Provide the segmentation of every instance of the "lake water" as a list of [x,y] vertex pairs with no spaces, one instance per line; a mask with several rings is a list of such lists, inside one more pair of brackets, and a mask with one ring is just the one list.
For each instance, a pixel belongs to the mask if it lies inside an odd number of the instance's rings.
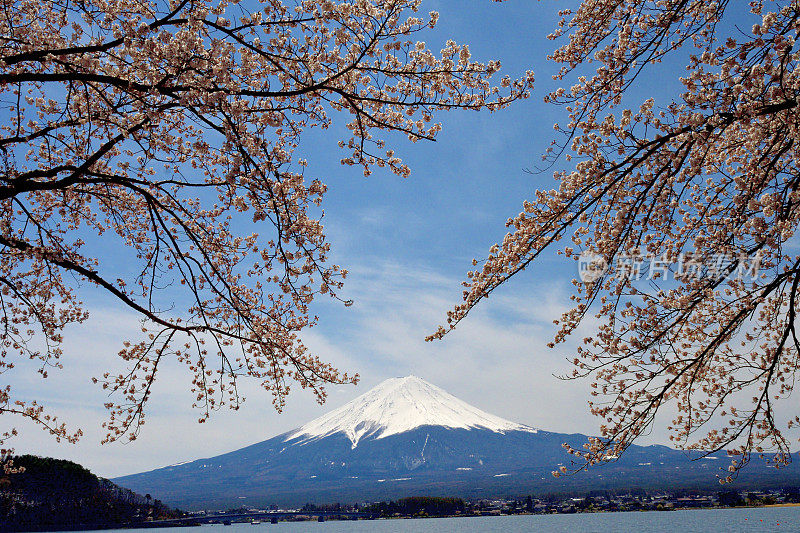
[[377,520],[371,521],[283,522],[276,524],[264,523],[260,524],[204,525],[197,528],[174,528],[143,530],[161,533],[332,533],[356,532],[415,533],[484,533],[551,532],[564,533],[587,532],[637,532],[706,533],[749,532],[783,532],[800,531],[800,507],[772,507],[768,508],[748,508],[654,512],[594,513],[563,515],[538,515],[418,519]]

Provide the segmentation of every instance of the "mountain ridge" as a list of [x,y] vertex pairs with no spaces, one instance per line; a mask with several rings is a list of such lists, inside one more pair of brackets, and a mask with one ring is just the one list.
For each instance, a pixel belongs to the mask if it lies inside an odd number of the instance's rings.
[[[569,466],[571,458],[562,448],[563,442],[579,448],[588,440],[586,435],[554,433],[512,422],[481,411],[421,379],[411,376],[390,379],[342,406],[294,430],[228,453],[118,478],[114,481],[135,491],[159,493],[165,501],[189,509],[200,509],[271,505],[300,506],[305,503],[366,502],[418,495],[478,498],[551,492],[585,492],[590,490],[644,488],[661,489],[686,488],[719,489],[716,474],[727,475],[727,461],[660,446],[631,446],[621,458],[577,475],[556,479],[550,474],[563,464]],[[752,464],[739,478],[741,487],[800,485],[800,468],[792,466],[778,473],[765,466]]]

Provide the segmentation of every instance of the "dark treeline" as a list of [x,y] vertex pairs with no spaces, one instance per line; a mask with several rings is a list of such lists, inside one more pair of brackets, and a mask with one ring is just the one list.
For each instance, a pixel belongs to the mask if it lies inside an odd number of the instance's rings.
[[395,501],[375,503],[365,507],[361,510],[383,517],[386,517],[398,515],[403,516],[444,516],[464,513],[465,509],[465,504],[463,500],[459,498],[437,497],[407,497]]
[[415,496],[400,499],[396,501],[378,502],[367,504],[343,505],[339,503],[322,505],[308,504],[302,507],[301,511],[311,514],[318,512],[323,512],[334,516],[339,512],[345,513],[352,512],[357,512],[369,515],[373,517],[390,517],[401,516],[405,517],[416,516],[449,516],[464,513],[468,506],[461,498],[445,497],[433,497]]
[[83,467],[70,461],[26,455],[13,458],[14,467],[24,469],[20,472],[0,475],[0,531],[71,529],[89,527],[108,527],[114,525],[127,525],[151,519],[176,518],[180,513],[165,506],[158,500],[153,500],[150,495],[142,496],[96,476]]

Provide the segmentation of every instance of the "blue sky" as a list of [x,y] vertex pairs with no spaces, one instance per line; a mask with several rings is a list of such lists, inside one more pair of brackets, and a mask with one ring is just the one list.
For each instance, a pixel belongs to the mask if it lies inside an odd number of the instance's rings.
[[[438,28],[422,37],[436,51],[448,37],[469,45],[475,60],[501,59],[503,75],[520,76],[529,68],[537,73],[533,97],[498,113],[453,112],[439,116],[445,128],[434,144],[395,139],[393,148],[413,169],[407,180],[380,171],[365,179],[358,168],[339,166],[340,151],[335,147],[342,130],[312,131],[305,138],[298,154],[311,162],[305,175],[321,179],[330,187],[325,199],[325,228],[333,247],[333,261],[351,270],[343,295],[356,301],[350,309],[332,301],[317,300],[314,310],[321,322],[302,338],[319,356],[363,377],[358,387],[331,387],[327,405],[318,406],[310,394],[295,390],[282,414],[274,412],[269,394],[249,384],[244,386],[247,402],[239,412],[218,411],[207,424],[197,425],[188,390],[189,376],[175,364],[163,367],[150,402],[147,423],[136,443],[101,445],[104,393],[89,381],[93,375],[122,368],[115,355],[123,339],[137,335],[137,318],[94,293],[84,295],[92,315],[89,323],[66,331],[64,366],[44,382],[23,365],[7,375],[13,388],[26,399],[37,399],[85,434],[79,445],[57,444],[43,432],[23,423],[20,437],[13,443],[17,451],[74,459],[100,475],[111,477],[230,451],[292,429],[362,393],[388,377],[415,374],[488,412],[552,431],[594,433],[598,423],[587,413],[588,382],[564,382],[553,377],[569,368],[565,362],[575,344],[569,343],[552,351],[546,347],[554,332],[552,322],[567,306],[576,264],[552,253],[497,293],[441,342],[424,343],[425,334],[432,333],[461,294],[460,283],[473,258],[481,258],[504,234],[504,223],[537,188],[553,188],[551,173],[531,174],[523,170],[534,167],[554,136],[553,123],[562,119],[564,110],[541,102],[554,83],[550,77],[556,68],[544,58],[555,45],[544,38],[555,25],[555,12],[563,3],[520,0],[500,3],[471,1],[425,1],[422,8],[441,12]],[[665,87],[664,79],[642,79],[634,99],[658,95]],[[655,432],[648,442],[666,442],[664,434]]]

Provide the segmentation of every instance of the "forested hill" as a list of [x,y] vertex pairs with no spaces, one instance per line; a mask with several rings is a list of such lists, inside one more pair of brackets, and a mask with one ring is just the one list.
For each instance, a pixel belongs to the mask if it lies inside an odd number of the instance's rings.
[[178,517],[180,513],[167,507],[149,495],[142,496],[95,475],[81,465],[65,460],[23,455],[12,458],[14,467],[24,471],[0,475],[0,531],[35,531],[102,528],[120,525],[131,525],[153,519]]

